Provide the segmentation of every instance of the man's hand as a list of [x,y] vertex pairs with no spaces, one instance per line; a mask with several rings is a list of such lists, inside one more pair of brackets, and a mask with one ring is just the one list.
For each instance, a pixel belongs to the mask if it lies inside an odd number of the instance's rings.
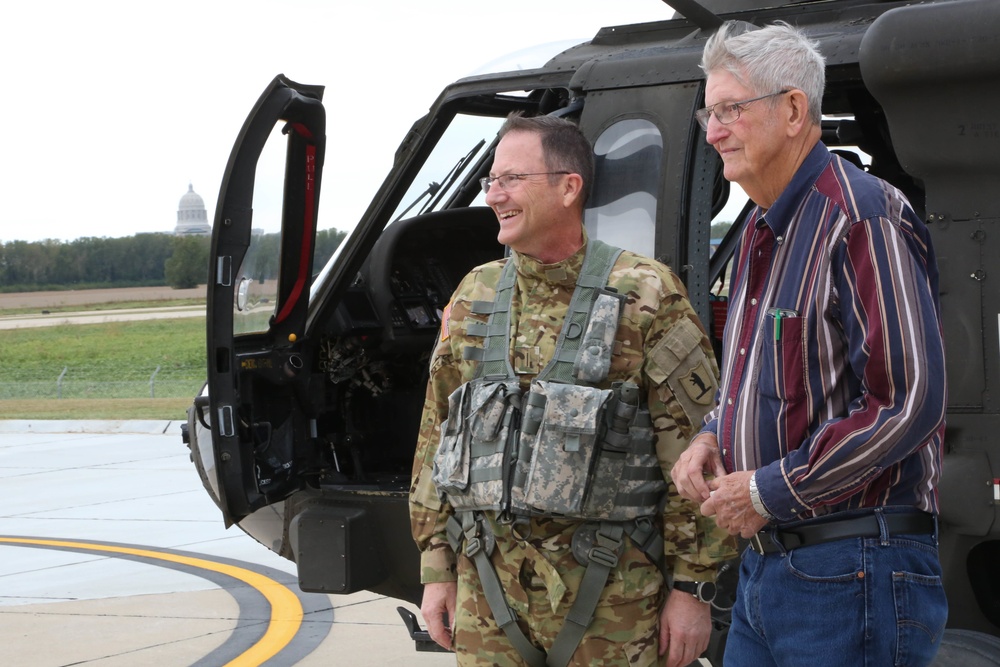
[[457,594],[457,582],[440,582],[425,584],[420,611],[425,621],[430,637],[438,644],[447,650],[453,650],[453,632],[455,617]]
[[671,590],[660,616],[659,639],[659,656],[668,655],[667,667],[683,667],[695,661],[708,647],[711,631],[711,615],[710,604],[701,602],[692,595],[679,591]]
[[741,471],[719,477],[709,482],[710,496],[701,506],[701,512],[706,516],[714,516],[717,525],[732,535],[740,535],[745,538],[750,538],[766,525],[767,521],[754,509],[749,492],[749,482],[755,471]]
[[682,497],[695,502],[702,503],[710,498],[710,489],[704,476],[709,475],[720,477],[726,474],[718,449],[718,441],[715,435],[710,433],[703,433],[694,438],[675,464],[671,471],[671,475],[678,492]]

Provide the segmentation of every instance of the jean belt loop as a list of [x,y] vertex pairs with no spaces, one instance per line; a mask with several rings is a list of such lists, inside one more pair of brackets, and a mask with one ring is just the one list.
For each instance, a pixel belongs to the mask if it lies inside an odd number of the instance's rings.
[[880,535],[879,536],[881,546],[885,547],[889,545],[889,540],[890,534],[886,522],[883,510],[881,507],[876,507],[874,513],[878,522]]
[[789,546],[785,544],[779,532],[777,524],[771,524],[768,528],[772,541],[779,546],[779,548],[782,554],[787,556],[790,550]]

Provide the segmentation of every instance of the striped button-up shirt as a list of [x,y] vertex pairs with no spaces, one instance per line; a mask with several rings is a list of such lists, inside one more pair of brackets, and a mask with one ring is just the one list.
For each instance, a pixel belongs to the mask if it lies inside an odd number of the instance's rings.
[[865,507],[901,505],[936,513],[946,405],[946,386],[936,264],[927,229],[898,189],[858,169],[818,143],[770,210],[754,209],[747,218],[735,260],[724,346],[719,406],[708,416],[703,430],[717,434],[722,458],[728,472],[754,470],[761,500],[779,522]]

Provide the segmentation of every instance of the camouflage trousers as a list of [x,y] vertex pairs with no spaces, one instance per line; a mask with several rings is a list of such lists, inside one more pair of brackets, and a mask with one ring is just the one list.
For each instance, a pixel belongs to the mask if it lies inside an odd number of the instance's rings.
[[[645,562],[620,565],[621,570],[612,575],[608,590],[595,611],[594,619],[576,650],[570,663],[575,666],[644,667],[666,664],[658,656],[659,614],[663,600],[662,579],[655,567]],[[495,622],[474,563],[463,555],[458,561],[458,591],[454,641],[458,665],[462,667],[523,667],[527,665]],[[569,592],[555,608],[545,578],[536,574],[530,562],[522,561],[515,581],[509,576],[512,562],[495,553],[492,558],[505,589],[508,604],[516,611],[521,631],[535,646],[547,652],[563,626],[585,568],[574,561],[566,567],[556,567]],[[620,596],[622,573],[633,569],[641,584],[636,588],[629,586],[636,595],[629,600]],[[556,566],[567,565],[556,560]],[[497,552],[503,551],[498,543]]]

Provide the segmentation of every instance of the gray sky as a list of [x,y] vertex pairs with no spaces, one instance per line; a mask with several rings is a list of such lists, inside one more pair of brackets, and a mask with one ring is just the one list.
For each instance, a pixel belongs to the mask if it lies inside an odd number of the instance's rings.
[[4,85],[0,117],[0,242],[128,236],[140,232],[172,231],[179,201],[191,183],[205,201],[210,221],[229,152],[247,113],[270,80],[279,72],[301,83],[326,85],[328,147],[320,215],[321,228],[351,229],[391,166],[393,152],[412,123],[425,112],[445,85],[511,53],[540,44],[592,37],[600,27],[671,18],[673,11],[660,0],[577,0],[571,4],[546,0],[469,1],[461,0],[336,2],[332,0],[174,0],[170,2],[78,1],[6,2],[0,12],[0,78]]

